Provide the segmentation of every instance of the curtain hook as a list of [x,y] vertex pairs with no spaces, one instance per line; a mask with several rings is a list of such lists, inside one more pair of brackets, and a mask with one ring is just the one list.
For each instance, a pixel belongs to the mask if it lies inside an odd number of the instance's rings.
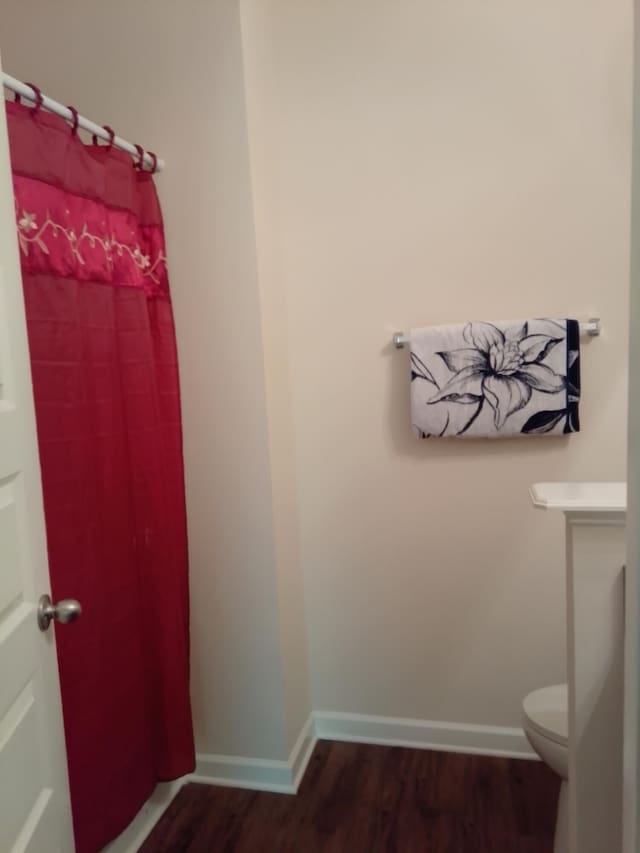
[[[113,146],[114,139],[115,137],[115,133],[111,127],[104,125],[103,127],[109,135],[109,141],[106,146],[108,152]],[[93,133],[92,139],[94,146],[99,144],[97,136]]]
[[115,137],[115,133],[112,128],[106,125],[103,125],[104,129],[108,132],[110,138],[107,146],[107,150],[110,150],[113,146],[114,139]]
[[68,105],[67,108],[73,115],[73,122],[72,126],[71,131],[72,136],[76,136],[77,134],[79,123],[79,114],[76,108],[72,106]]
[[24,85],[25,85],[31,88],[34,94],[33,99],[35,103],[31,110],[33,115],[36,115],[40,110],[42,106],[43,102],[43,96],[41,90],[36,86],[32,83],[26,81]]
[[134,146],[137,152],[138,156],[138,160],[134,163],[134,167],[138,170],[144,170],[144,149],[138,144],[134,143]]

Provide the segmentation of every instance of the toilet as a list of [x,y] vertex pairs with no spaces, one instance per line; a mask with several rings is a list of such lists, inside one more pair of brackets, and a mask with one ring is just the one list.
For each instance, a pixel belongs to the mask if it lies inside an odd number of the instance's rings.
[[568,692],[566,683],[538,689],[527,695],[523,701],[523,728],[530,744],[538,755],[562,780],[558,804],[554,845],[554,853],[567,853],[568,847]]

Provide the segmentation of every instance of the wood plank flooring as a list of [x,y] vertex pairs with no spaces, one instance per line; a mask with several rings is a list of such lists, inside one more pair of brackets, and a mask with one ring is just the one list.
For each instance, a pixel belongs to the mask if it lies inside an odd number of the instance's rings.
[[183,786],[138,853],[384,853],[551,853],[559,782],[543,763],[402,748],[318,741],[297,797],[197,784]]

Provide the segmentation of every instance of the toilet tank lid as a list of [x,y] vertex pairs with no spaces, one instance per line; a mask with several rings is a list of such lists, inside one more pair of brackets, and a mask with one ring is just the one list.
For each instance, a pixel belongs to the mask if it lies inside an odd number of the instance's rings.
[[568,741],[568,691],[566,683],[538,689],[527,695],[523,701],[524,714],[530,722],[532,726],[551,739],[564,744]]

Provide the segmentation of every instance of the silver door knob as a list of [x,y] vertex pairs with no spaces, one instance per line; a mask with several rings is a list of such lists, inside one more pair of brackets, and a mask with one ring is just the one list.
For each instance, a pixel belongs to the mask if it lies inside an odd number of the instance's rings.
[[47,631],[53,618],[60,623],[64,624],[75,621],[81,615],[82,609],[80,604],[77,600],[71,599],[64,599],[54,605],[48,595],[42,595],[39,600],[37,613],[38,625],[41,631]]

